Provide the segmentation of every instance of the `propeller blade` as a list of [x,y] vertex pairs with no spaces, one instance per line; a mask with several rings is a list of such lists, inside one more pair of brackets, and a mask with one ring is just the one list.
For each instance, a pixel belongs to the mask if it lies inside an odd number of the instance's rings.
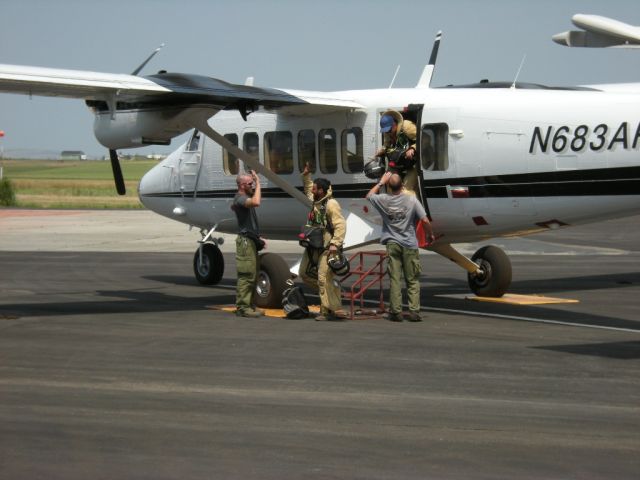
[[119,195],[126,195],[126,190],[125,185],[121,169],[116,149],[115,151],[110,149],[109,152],[113,174],[117,191]]

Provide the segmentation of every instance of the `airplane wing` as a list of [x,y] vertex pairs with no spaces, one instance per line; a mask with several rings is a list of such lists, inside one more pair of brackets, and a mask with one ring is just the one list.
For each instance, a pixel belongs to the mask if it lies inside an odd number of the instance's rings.
[[[269,109],[284,108],[294,109],[291,113],[301,115],[311,115],[327,111],[363,108],[359,104],[331,93],[292,91],[233,84],[217,79],[200,75],[160,72],[156,74],[142,77],[131,75],[10,65],[0,65],[0,92],[30,95],[53,96],[83,99],[98,112],[111,112],[111,121],[105,122],[106,126],[99,141],[109,149],[116,187],[119,194],[126,193],[116,149],[134,144],[132,138],[145,137],[165,141],[178,135],[190,128],[197,128],[218,143],[225,146],[225,139],[208,126],[208,119],[222,109],[236,109],[246,121],[247,115],[261,107]],[[304,204],[309,200],[292,186],[233,145],[227,145],[246,163]],[[138,117],[134,126],[125,119],[125,126],[114,120],[118,110],[151,110],[155,110],[146,117]],[[165,109],[182,110],[183,116],[173,114],[166,120],[161,112]],[[169,121],[178,122],[165,129],[161,125]]]
[[583,30],[573,31],[569,31],[557,34],[552,37],[553,41],[564,46],[575,47],[608,48],[640,48],[640,27],[627,24],[616,20],[601,16],[595,15],[577,14],[572,17],[572,23]]
[[234,84],[210,77],[198,75],[177,73],[160,73],[143,77],[132,75],[11,65],[0,65],[0,92],[44,96],[54,96],[89,100],[106,101],[113,99],[125,102],[140,102],[174,106],[207,105],[228,109],[237,109],[243,112],[259,107],[272,108],[315,105],[321,108],[342,109],[362,108],[362,106],[348,99],[340,98],[333,94],[320,92],[301,92]]

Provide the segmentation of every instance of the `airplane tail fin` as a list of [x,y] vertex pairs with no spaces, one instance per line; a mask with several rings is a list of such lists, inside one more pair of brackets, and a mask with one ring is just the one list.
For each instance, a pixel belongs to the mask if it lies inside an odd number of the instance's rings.
[[440,42],[442,35],[442,31],[438,31],[436,35],[430,58],[428,63],[425,67],[419,80],[415,88],[429,88],[433,75],[434,71],[439,48]]

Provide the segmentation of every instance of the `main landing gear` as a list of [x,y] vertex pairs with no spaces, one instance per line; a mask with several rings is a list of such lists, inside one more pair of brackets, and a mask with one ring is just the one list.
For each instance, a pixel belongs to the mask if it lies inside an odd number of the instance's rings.
[[443,256],[453,261],[468,272],[468,283],[470,288],[477,296],[492,297],[502,297],[509,287],[512,279],[512,272],[510,260],[503,250],[495,246],[485,246],[476,251],[470,259],[460,253],[447,243],[436,243],[430,249]]
[[492,297],[502,297],[510,285],[512,277],[512,271],[510,261],[507,255],[498,247],[489,245],[481,248],[472,255],[472,261],[479,265],[479,271],[472,273],[468,273],[468,283],[471,289],[477,296]]
[[287,288],[286,281],[291,278],[289,267],[282,257],[273,253],[264,253],[260,257],[258,276],[254,298],[256,306],[263,308],[282,308],[283,291]]
[[[256,289],[254,293],[254,302],[257,307],[264,308],[278,308],[282,306],[282,294],[287,287],[286,282],[291,276],[289,267],[282,257],[273,253],[265,253],[260,255]],[[223,242],[222,238],[215,239],[211,237],[212,231],[208,233],[203,232],[203,238],[200,242],[200,246],[194,255],[193,266],[195,277],[200,284],[207,285],[217,285],[221,280],[224,273],[224,258],[219,247]]]

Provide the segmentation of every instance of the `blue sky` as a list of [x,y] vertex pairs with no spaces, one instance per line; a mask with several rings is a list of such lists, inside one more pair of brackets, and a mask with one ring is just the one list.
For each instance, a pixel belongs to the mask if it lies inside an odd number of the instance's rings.
[[[206,75],[241,84],[247,76],[254,76],[256,86],[319,90],[339,90],[387,87],[397,66],[401,65],[395,86],[414,86],[428,57],[436,31],[444,31],[433,84],[440,85],[475,82],[482,78],[512,81],[524,54],[527,58],[518,80],[557,85],[568,85],[640,81],[640,50],[568,49],[551,42],[552,35],[572,28],[571,16],[577,13],[599,14],[640,26],[640,6],[633,0],[592,1],[588,0],[532,0],[385,1],[229,0],[126,0],[0,0],[0,63],[124,73],[131,73],[161,42],[167,45],[141,73],[150,74],[160,69]],[[93,117],[82,101],[0,94],[0,129],[7,134],[0,142],[5,152],[83,150],[93,156],[106,153],[92,135]],[[175,139],[171,146],[139,149],[140,153],[166,153],[176,148],[180,141]]]

